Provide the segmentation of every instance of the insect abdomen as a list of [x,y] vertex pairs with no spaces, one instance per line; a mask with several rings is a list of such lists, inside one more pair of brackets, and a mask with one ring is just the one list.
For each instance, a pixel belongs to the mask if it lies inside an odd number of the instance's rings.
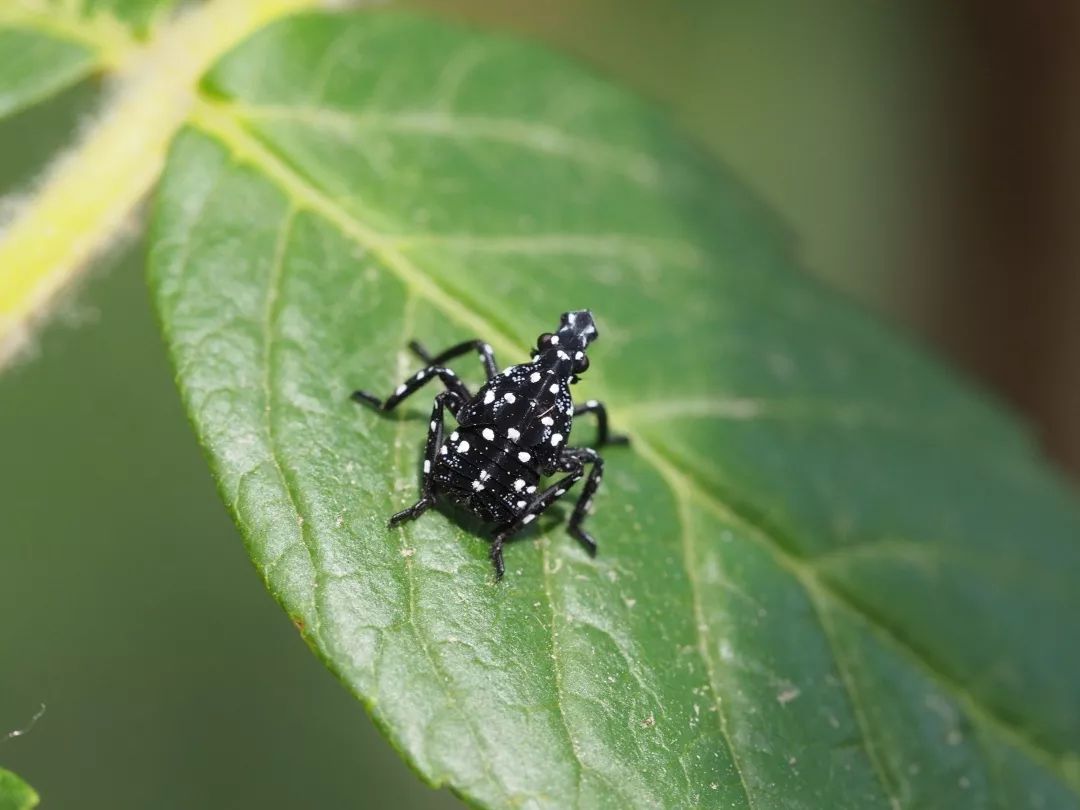
[[444,440],[445,453],[439,450],[433,476],[441,490],[485,520],[493,522],[508,522],[526,508],[536,493],[539,476],[531,453],[496,435],[492,427],[470,426],[461,427]]

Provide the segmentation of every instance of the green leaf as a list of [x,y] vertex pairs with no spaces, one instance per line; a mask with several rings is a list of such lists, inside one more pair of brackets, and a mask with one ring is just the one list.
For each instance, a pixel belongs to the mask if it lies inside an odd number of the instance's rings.
[[42,102],[95,72],[120,69],[138,49],[137,35],[155,15],[163,15],[174,0],[89,0],[82,2],[24,0],[16,3],[0,4],[0,119]]
[[0,119],[43,100],[78,81],[94,69],[96,61],[92,52],[82,45],[56,39],[33,31],[0,28]]
[[30,810],[39,804],[39,796],[29,785],[13,773],[0,767],[0,810]]
[[[906,343],[798,273],[784,232],[747,191],[685,143],[651,107],[536,46],[394,15],[303,16],[269,27],[222,60],[204,81],[202,104],[172,149],[154,215],[150,277],[185,403],[257,568],[314,650],[361,700],[422,777],[486,806],[841,808],[1080,806],[1080,647],[1069,641],[1080,615],[1080,509],[1009,419]],[[347,401],[354,386],[389,392],[416,364],[403,347],[411,337],[437,348],[474,335],[490,340],[504,364],[520,361],[563,310],[593,308],[601,334],[578,395],[605,399],[633,446],[611,449],[590,526],[601,546],[594,561],[552,520],[508,548],[506,580],[494,583],[483,537],[438,512],[391,531],[386,517],[414,500],[429,400],[422,396],[397,419],[382,418]],[[592,427],[578,423],[573,439],[588,443]]]

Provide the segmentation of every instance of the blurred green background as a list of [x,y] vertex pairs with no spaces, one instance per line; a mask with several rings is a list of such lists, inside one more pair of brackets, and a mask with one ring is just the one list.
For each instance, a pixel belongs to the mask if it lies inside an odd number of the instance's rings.
[[[689,131],[729,164],[790,221],[797,251],[807,269],[922,337],[1029,416],[1049,453],[1073,471],[1080,469],[1080,241],[1072,224],[1080,208],[1080,17],[1063,2],[1028,10],[995,3],[893,4],[853,1],[739,3],[603,0],[532,3],[459,0],[437,4],[439,13],[548,39],[666,104]],[[30,734],[0,743],[0,762],[25,776],[43,794],[45,807],[453,807],[451,796],[424,788],[375,731],[362,709],[317,662],[261,585],[216,494],[178,400],[142,279],[143,243],[135,241],[102,260],[41,336],[35,357],[0,376],[0,733],[24,725],[43,702],[48,710]],[[69,139],[104,91],[92,82],[0,126],[0,192],[27,189],[48,155]]]

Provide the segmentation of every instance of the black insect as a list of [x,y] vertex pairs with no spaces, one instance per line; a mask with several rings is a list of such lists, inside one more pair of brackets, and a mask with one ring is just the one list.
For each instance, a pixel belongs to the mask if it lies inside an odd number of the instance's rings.
[[[507,539],[536,519],[585,475],[586,464],[592,466],[569,520],[568,531],[594,556],[597,542],[581,527],[602,477],[603,460],[595,448],[567,446],[574,415],[595,413],[598,426],[597,446],[627,441],[624,437],[609,435],[605,406],[594,399],[575,407],[568,387],[590,366],[585,348],[599,335],[589,310],[562,314],[559,331],[540,335],[530,363],[513,366],[498,374],[491,346],[479,340],[463,342],[433,357],[414,340],[409,347],[427,364],[382,401],[366,391],[354,391],[352,398],[386,413],[431,380],[438,377],[447,387],[435,397],[425,450],[420,500],[390,518],[389,526],[415,518],[435,504],[437,494],[444,494],[487,522],[496,524],[490,556],[500,579],[504,573],[502,549]],[[484,365],[487,381],[474,398],[446,361],[475,350]],[[445,436],[444,410],[455,416],[459,427]],[[567,474],[539,491],[540,478],[560,472]]]

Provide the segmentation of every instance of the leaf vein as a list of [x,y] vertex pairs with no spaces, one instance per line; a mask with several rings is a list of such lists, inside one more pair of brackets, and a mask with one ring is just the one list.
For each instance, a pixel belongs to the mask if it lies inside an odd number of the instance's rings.
[[943,671],[877,617],[818,575],[807,562],[793,555],[769,530],[724,502],[690,476],[683,473],[655,447],[635,435],[635,445],[646,459],[721,518],[743,527],[747,536],[771,554],[778,564],[794,576],[805,588],[810,584],[819,592],[864,621],[870,631],[881,641],[902,654],[918,668],[925,672],[962,705],[970,716],[1008,741],[1012,746],[1051,771],[1074,792],[1080,794],[1080,781],[1070,773],[1067,763],[1078,755],[1070,751],[1056,752],[1046,749],[1021,728],[1000,717],[982,703],[954,678]]
[[634,806],[619,786],[611,781],[605,774],[585,763],[573,735],[563,707],[563,676],[557,639],[558,633],[556,624],[557,614],[551,579],[552,572],[550,566],[550,537],[545,536],[540,543],[541,553],[542,583],[550,611],[550,621],[548,627],[550,636],[553,676],[556,693],[556,710],[573,756],[577,773],[577,794],[576,807],[581,807],[582,776],[586,770],[594,774],[618,796],[623,799],[626,807]]
[[[309,632],[312,638],[321,642],[321,613],[318,602],[318,588],[320,572],[315,541],[311,534],[311,528],[300,507],[299,492],[282,464],[272,413],[275,399],[273,380],[274,325],[277,319],[277,310],[285,264],[285,255],[297,212],[295,207],[289,207],[284,215],[275,246],[269,270],[262,322],[263,347],[261,387],[265,403],[263,415],[269,461],[280,482],[299,525],[299,532],[303,547],[308,555],[315,578],[310,614],[315,621]],[[270,573],[264,569],[264,576]]]
[[[409,527],[403,526],[397,532],[402,553],[401,558],[407,586],[408,598],[405,620],[422,653],[427,660],[430,669],[454,711],[460,716],[478,748],[483,750],[487,745],[468,711],[460,704],[453,689],[451,679],[439,660],[417,622],[416,583],[412,555],[407,553],[405,537]],[[406,344],[414,327],[416,304],[416,296],[407,293],[404,306],[402,346]],[[398,419],[394,447],[394,469],[399,479],[404,478],[404,465],[401,454],[402,442],[406,422]],[[490,756],[480,756],[481,766],[490,783],[498,787],[507,806],[511,805],[510,796],[502,780],[497,778],[491,767]],[[401,353],[403,362],[407,355]],[[399,377],[404,376],[399,367]]]
[[800,581],[813,608],[824,639],[828,645],[860,731],[860,742],[883,790],[890,803],[892,810],[899,810],[902,806],[898,788],[886,767],[872,739],[870,722],[855,682],[854,673],[849,662],[845,662],[839,641],[835,636],[826,614],[826,609],[821,601],[815,585],[811,582]]
[[[664,469],[656,468],[668,487],[676,504],[684,569],[690,586],[697,650],[708,675],[708,683],[719,727],[738,777],[748,808],[754,810],[755,806],[746,777],[745,769],[730,733],[726,707],[721,696],[716,665],[709,650],[708,628],[701,602],[700,585],[697,575],[696,555],[689,504],[682,489],[676,485],[676,481],[669,477]],[[641,443],[636,437],[634,442]]]
[[422,109],[413,111],[356,113],[317,106],[257,105],[231,101],[224,104],[238,118],[252,122],[263,120],[297,123],[329,134],[355,137],[358,132],[375,131],[396,135],[421,135],[457,140],[485,141],[504,144],[541,154],[548,154],[573,162],[606,170],[621,175],[643,187],[654,188],[663,183],[662,167],[650,155],[627,148],[614,146],[538,122],[507,117],[450,114]]

